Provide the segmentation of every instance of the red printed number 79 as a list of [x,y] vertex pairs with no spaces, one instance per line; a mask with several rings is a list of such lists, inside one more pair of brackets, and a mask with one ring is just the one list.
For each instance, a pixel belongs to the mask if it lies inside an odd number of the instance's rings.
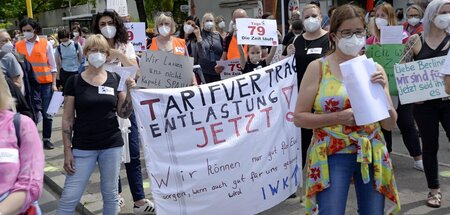
[[263,36],[265,34],[265,30],[264,26],[248,26],[248,27],[250,30],[250,35],[254,35],[255,32],[254,31],[256,30],[258,35],[261,36]]

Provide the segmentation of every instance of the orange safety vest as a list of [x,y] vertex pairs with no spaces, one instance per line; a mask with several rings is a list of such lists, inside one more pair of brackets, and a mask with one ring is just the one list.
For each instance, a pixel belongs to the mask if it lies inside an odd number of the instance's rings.
[[[185,41],[186,40],[174,37],[172,39],[173,54],[180,55],[185,55],[186,51],[186,46]],[[159,50],[158,47],[156,38],[155,36],[152,40],[151,47],[150,45],[149,50],[157,51]]]
[[[240,54],[239,54],[237,41],[236,36],[232,36],[232,38],[229,44],[228,49],[227,56],[227,60],[230,60],[240,58]],[[244,53],[246,60],[247,58],[247,45],[244,45],[243,50],[244,48]]]
[[16,48],[17,52],[25,56],[28,61],[30,62],[35,73],[38,81],[41,84],[45,84],[52,83],[53,79],[50,65],[48,64],[47,51],[47,40],[40,37],[39,41],[36,41],[32,50],[31,57],[28,53],[26,45],[25,39],[20,41],[16,43]]

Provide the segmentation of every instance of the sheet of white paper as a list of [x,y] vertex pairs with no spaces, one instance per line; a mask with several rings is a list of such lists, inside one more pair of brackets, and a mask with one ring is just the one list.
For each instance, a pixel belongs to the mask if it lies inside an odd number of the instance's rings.
[[242,75],[242,73],[239,59],[232,59],[234,60],[222,61],[217,61],[217,65],[220,65],[224,67],[224,69],[221,74],[220,72],[221,80],[223,80],[237,76]]
[[402,44],[403,34],[403,28],[400,24],[400,26],[382,26],[380,32],[380,44]]
[[64,98],[62,94],[62,92],[56,91],[54,91],[49,106],[46,113],[51,116],[55,116],[62,104],[64,100]]
[[129,66],[131,67],[115,67],[111,70],[116,73],[120,76],[120,80],[117,91],[124,91],[125,89],[125,82],[128,77],[135,77],[137,70],[138,69],[134,66]]
[[362,56],[340,64],[341,73],[343,77],[343,81],[350,99],[355,119],[357,125],[365,125],[379,121],[389,117],[387,99],[384,90],[380,84],[371,82],[371,76],[376,70],[376,65],[372,59],[368,59],[364,56]]
[[443,66],[439,72],[440,74],[449,75],[450,75],[450,53],[449,51],[445,60],[445,62]]

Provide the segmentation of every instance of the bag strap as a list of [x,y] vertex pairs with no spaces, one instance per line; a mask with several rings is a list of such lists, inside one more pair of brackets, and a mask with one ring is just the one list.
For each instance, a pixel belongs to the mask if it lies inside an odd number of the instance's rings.
[[19,114],[18,112],[14,114],[13,122],[14,124],[16,137],[17,139],[17,144],[20,149],[21,142],[20,139],[20,112]]
[[447,46],[447,44],[450,39],[450,35],[447,35],[441,43],[436,49],[435,51],[438,52],[442,51],[442,49],[443,49],[446,44]]
[[58,45],[57,48],[58,53],[61,60],[62,60],[61,50],[61,46],[60,48],[61,45]]

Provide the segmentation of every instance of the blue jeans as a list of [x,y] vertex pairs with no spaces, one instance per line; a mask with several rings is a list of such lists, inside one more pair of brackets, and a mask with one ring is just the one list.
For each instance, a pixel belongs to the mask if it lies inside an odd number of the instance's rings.
[[[126,171],[129,185],[132,196],[134,202],[141,200],[145,198],[145,194],[143,186],[143,180],[141,168],[139,143],[138,136],[138,129],[136,120],[134,112],[130,115],[129,119],[131,123],[129,139],[130,163],[125,163]],[[122,193],[120,179],[119,181],[119,193]]]
[[385,197],[374,189],[373,169],[373,165],[370,165],[370,182],[366,184],[363,183],[361,172],[361,164],[356,162],[356,154],[336,154],[328,157],[330,181],[330,187],[317,194],[317,200],[319,212],[319,215],[327,215],[331,214],[336,215],[344,215],[345,212],[348,194],[350,184],[353,179],[357,196],[358,208],[359,214],[366,215],[384,215],[384,207]]
[[48,116],[47,113],[46,113],[50,103],[52,95],[52,84],[41,84],[40,87],[40,94],[43,106],[41,111],[43,119],[43,140],[49,140],[51,139],[52,127],[52,117]]
[[103,150],[83,150],[73,149],[72,154],[73,154],[76,172],[72,175],[66,175],[65,185],[63,191],[56,214],[61,215],[73,215],[76,206],[80,200],[83,193],[84,192],[90,177],[95,168],[96,164],[98,163],[100,174],[100,183],[103,202],[103,214],[118,214],[118,204],[119,198],[118,194],[117,179],[119,175],[122,147],[116,147]]

